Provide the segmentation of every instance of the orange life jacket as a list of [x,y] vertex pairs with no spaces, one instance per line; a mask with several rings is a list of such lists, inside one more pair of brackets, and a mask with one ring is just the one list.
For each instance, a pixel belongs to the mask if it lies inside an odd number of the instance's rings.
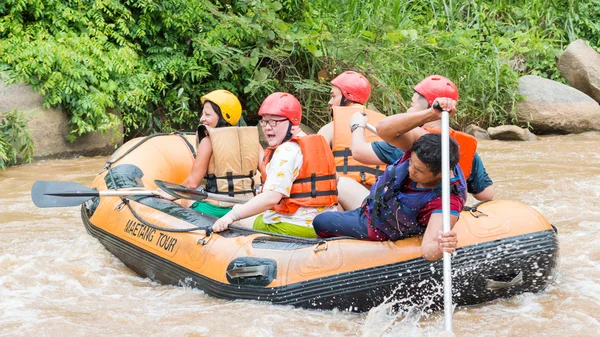
[[[328,144],[323,136],[314,134],[301,137],[295,137],[290,140],[297,143],[300,147],[303,155],[303,162],[300,170],[292,186],[289,197],[282,198],[279,204],[273,208],[274,211],[283,214],[292,214],[296,212],[300,206],[307,207],[318,207],[331,206],[338,203],[337,190],[337,184],[334,159]],[[266,180],[266,167],[272,158],[276,147],[268,147],[265,152],[264,158],[261,164],[261,178],[264,184]]]
[[[475,154],[477,147],[477,139],[474,137],[468,134],[450,129],[449,131],[449,135],[456,140],[459,146],[459,153],[460,157],[458,163],[463,172],[465,179],[468,179],[472,169],[472,165]],[[441,134],[441,129],[433,128],[424,128],[427,132],[437,134]]]
[[[385,115],[368,109],[361,105],[356,105],[347,107],[333,107],[334,130],[333,149],[332,149],[338,174],[351,178],[364,185],[368,188],[375,182],[378,176],[382,174],[385,169],[386,165],[367,165],[359,162],[352,158],[351,143],[352,138],[349,122],[351,116],[357,112],[365,113],[369,123],[373,125],[386,117]],[[367,143],[369,143],[382,140],[377,135],[369,131],[365,133]]]

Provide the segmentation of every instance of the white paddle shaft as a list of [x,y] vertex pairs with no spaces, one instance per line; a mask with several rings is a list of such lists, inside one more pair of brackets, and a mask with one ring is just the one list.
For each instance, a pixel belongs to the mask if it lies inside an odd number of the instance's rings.
[[367,123],[365,127],[366,129],[370,131],[376,135],[377,135],[377,131],[375,127],[372,125]]
[[[442,131],[441,135],[442,141],[442,164],[441,168],[442,172],[442,229],[444,233],[451,231],[450,224],[450,174],[449,151],[449,111],[442,111]],[[452,300],[452,286],[451,263],[451,254],[444,251],[443,255],[444,307],[445,331],[452,333],[452,313],[453,309]]]

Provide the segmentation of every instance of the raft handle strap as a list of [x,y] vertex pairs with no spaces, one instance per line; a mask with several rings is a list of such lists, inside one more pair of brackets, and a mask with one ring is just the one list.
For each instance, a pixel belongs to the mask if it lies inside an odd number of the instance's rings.
[[[317,243],[313,251],[316,253],[320,251],[327,251],[328,247],[328,242],[326,241],[321,241]],[[324,247],[320,247],[323,245],[324,243]]]
[[478,218],[484,216],[489,216],[484,212],[482,211],[477,209],[478,206],[487,202],[492,201],[490,200],[484,200],[486,201],[482,201],[476,204],[471,207],[467,206],[463,206],[463,211],[469,211],[469,212],[473,217]]
[[470,209],[472,210],[469,210],[470,213],[473,217],[478,218],[484,216],[488,216],[487,214],[482,211],[476,209],[474,210]]
[[205,235],[196,242],[204,247],[210,240],[213,236],[213,232],[212,229],[205,231]]
[[229,277],[233,279],[253,277],[267,277],[269,273],[269,269],[267,265],[253,266],[239,266],[235,265],[232,269],[226,271],[226,273]]
[[523,271],[518,271],[520,272],[511,279],[512,280],[504,281],[500,281],[492,279],[485,279],[486,283],[486,289],[494,291],[497,290],[503,289],[522,284],[523,282]]

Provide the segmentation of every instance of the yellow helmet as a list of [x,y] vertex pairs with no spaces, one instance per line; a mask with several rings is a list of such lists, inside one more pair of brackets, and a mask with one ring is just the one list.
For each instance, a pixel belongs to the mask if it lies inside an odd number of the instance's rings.
[[215,90],[201,97],[201,103],[204,104],[207,100],[212,102],[216,104],[220,108],[222,117],[225,121],[231,125],[236,125],[240,118],[242,113],[242,109],[241,104],[236,96],[230,92],[226,90]]

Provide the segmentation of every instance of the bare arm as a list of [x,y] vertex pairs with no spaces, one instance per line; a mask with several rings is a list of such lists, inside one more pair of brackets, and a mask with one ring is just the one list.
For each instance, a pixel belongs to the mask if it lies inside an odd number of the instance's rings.
[[[435,261],[439,259],[443,256],[443,250],[451,254],[456,249],[457,241],[456,233],[452,230],[447,233],[442,233],[442,213],[433,213],[431,216],[422,240],[421,249],[424,258],[429,261]],[[458,216],[450,214],[450,223],[452,229],[458,220]]]
[[[416,112],[399,114],[387,117],[378,123],[376,128],[380,137],[387,142],[405,151],[409,150],[414,142],[427,132],[419,126],[441,119],[441,111],[433,108],[428,109]],[[451,117],[456,111],[456,101],[448,98],[435,98],[438,104],[440,109],[449,111]]]
[[493,184],[487,187],[481,192],[473,195],[474,198],[480,201],[492,200],[495,194],[495,189]]
[[236,207],[231,211],[216,221],[213,226],[213,231],[218,232],[226,230],[230,224],[241,219],[247,218],[261,213],[276,206],[284,196],[282,193],[274,191],[264,191],[244,204]]
[[354,159],[364,164],[371,165],[385,165],[385,163],[381,161],[374,151],[372,147],[371,143],[367,142],[365,135],[365,129],[361,127],[356,129],[352,134],[351,143],[352,155]]
[[181,185],[191,189],[195,189],[199,187],[206,174],[208,170],[208,166],[212,155],[212,144],[209,137],[204,137],[201,141],[197,149],[197,155],[191,170],[188,176]]
[[389,116],[379,122],[376,127],[378,134],[383,140],[404,151],[408,151],[412,146],[412,144],[427,132],[419,126],[436,119],[432,108],[422,111],[411,113],[405,113]]
[[351,143],[352,155],[354,159],[364,164],[371,165],[382,165],[386,164],[382,162],[376,154],[372,147],[371,143],[367,141],[365,133],[365,127],[368,121],[366,116],[357,111],[351,117],[349,121],[349,128],[356,124],[360,126],[353,131],[351,135]]
[[317,133],[318,135],[322,135],[326,140],[330,147],[331,148],[333,147],[334,129],[334,127],[333,122],[331,122],[321,127]]

